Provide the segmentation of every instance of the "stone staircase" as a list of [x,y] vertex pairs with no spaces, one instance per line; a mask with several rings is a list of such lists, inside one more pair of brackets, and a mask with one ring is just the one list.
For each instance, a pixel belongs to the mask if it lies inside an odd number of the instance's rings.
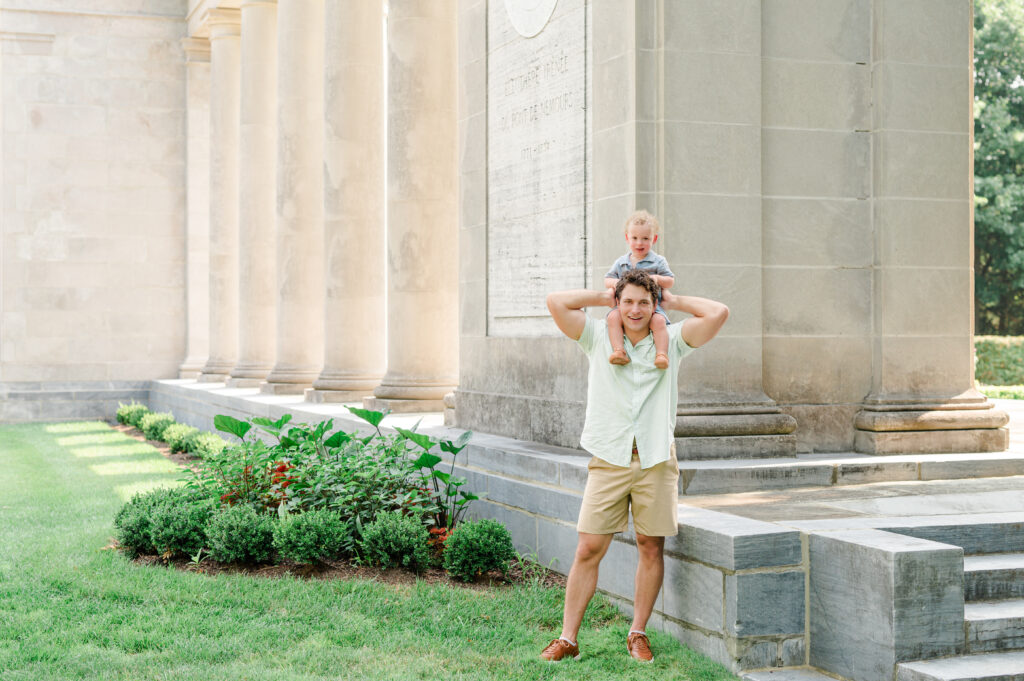
[[964,655],[933,660],[903,663],[898,666],[897,681],[1024,681],[1024,553],[990,553],[964,556]]

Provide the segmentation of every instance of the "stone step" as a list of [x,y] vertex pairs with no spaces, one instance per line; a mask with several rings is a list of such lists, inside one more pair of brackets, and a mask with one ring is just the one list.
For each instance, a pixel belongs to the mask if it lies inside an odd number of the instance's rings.
[[1001,599],[1024,598],[1024,553],[1000,554],[968,556],[964,557],[964,599],[969,602]]
[[1024,475],[1024,452],[1000,452],[985,454],[930,454],[875,456],[852,453],[830,454],[807,454],[784,458],[697,460],[680,459],[679,464],[684,493],[688,495],[730,493],[802,487],[850,485],[883,482],[946,480]]
[[967,638],[967,652],[975,653],[1024,648],[1024,599],[1009,599],[997,601],[967,603],[964,610]]
[[974,655],[904,663],[899,664],[897,668],[897,681],[1024,681],[1024,652],[1006,652]]

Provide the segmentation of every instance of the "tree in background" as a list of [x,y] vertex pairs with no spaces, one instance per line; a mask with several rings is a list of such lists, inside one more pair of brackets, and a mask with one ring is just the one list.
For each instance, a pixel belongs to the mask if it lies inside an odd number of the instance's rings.
[[974,101],[975,197],[975,334],[1024,335],[1024,2],[1020,0],[975,0],[974,37],[975,96]]

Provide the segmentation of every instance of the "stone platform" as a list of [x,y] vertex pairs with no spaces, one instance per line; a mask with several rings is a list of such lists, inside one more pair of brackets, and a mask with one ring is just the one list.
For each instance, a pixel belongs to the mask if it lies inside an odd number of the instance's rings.
[[[651,624],[756,681],[842,678],[857,681],[930,681],[934,679],[1024,679],[1014,671],[995,677],[991,669],[1016,670],[1024,647],[1024,405],[1009,401],[996,402],[1011,415],[1011,449],[1002,453],[886,456],[816,454],[782,459],[680,461],[680,533],[666,543],[666,581]],[[486,497],[473,505],[472,514],[500,519],[512,533],[517,549],[564,573],[570,567],[576,540],[575,527],[589,457],[581,451],[478,433],[456,463],[456,472],[468,478],[468,488]],[[298,396],[273,395],[186,380],[153,382],[148,398],[151,409],[173,412],[178,420],[212,431],[213,416],[221,412],[241,418],[292,413],[296,422],[334,418],[336,428],[369,431],[340,404],[302,402]],[[635,561],[634,537],[629,531],[615,539],[603,564],[598,587],[626,611],[631,607]],[[461,431],[443,426],[441,414],[393,414],[384,419],[384,428],[420,423],[421,432],[453,438]]]

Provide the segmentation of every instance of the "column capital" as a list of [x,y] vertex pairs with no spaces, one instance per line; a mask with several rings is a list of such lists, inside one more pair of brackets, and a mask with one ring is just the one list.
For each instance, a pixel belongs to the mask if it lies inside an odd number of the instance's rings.
[[241,32],[241,23],[240,10],[236,9],[212,9],[208,11],[207,24],[209,28],[211,41],[221,38],[230,37],[239,37]]
[[181,40],[181,44],[185,54],[186,62],[210,62],[210,42],[207,38],[187,37]]

